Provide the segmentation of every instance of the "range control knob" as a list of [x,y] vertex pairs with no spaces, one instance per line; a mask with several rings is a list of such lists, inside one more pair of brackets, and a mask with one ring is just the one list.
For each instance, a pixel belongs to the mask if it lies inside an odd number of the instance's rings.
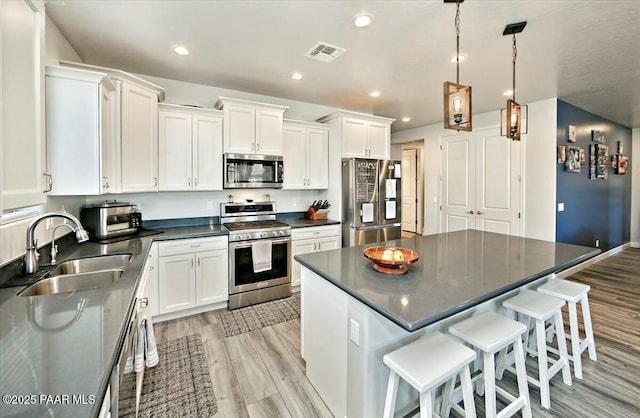
[[263,238],[267,237],[266,236],[266,233],[262,232],[261,234],[260,232],[260,237]]

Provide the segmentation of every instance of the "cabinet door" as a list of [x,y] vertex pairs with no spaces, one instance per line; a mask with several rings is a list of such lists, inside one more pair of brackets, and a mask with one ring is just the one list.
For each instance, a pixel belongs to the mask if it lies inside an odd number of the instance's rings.
[[224,119],[225,123],[224,132],[224,153],[255,153],[255,109],[240,106],[224,105]]
[[44,6],[39,2],[13,1],[0,1],[0,63],[2,67],[0,78],[0,121],[0,147],[2,151],[1,159],[0,188],[2,196],[0,200],[2,206],[0,210],[16,208],[44,203],[45,199],[42,185],[44,161],[43,107],[44,91],[43,67],[44,63]]
[[160,257],[159,262],[158,293],[158,310],[159,314],[163,314],[193,307],[195,306],[195,256],[192,254],[180,254],[180,255]]
[[223,151],[222,146],[223,126],[223,122],[222,118],[197,115],[192,115],[193,172],[193,178],[192,182],[194,190],[222,190],[222,158]]
[[298,126],[286,126],[284,129],[284,174],[283,189],[302,189],[306,188],[307,179],[306,172],[307,161],[306,154],[306,129]]
[[121,118],[122,192],[134,192],[157,191],[158,183],[158,147],[157,124],[157,106],[158,98],[156,94],[145,89],[126,83],[122,83],[121,100]]
[[379,159],[388,159],[390,154],[390,128],[388,124],[369,122],[368,125],[368,157]]
[[328,130],[309,128],[307,138],[307,168],[308,188],[317,189],[328,189],[329,175],[328,169],[329,163],[329,134]]
[[283,155],[283,112],[274,110],[262,109],[255,109],[256,137],[256,153],[268,155]]
[[190,190],[192,186],[192,119],[191,115],[179,112],[158,111],[159,125],[159,190],[175,191]]
[[342,151],[343,157],[367,157],[366,153],[367,149],[367,122],[362,120],[347,118],[343,118],[342,123]]
[[195,254],[196,260],[196,293],[197,297],[196,304],[201,305],[229,300],[228,299],[228,250],[215,250],[213,251],[199,252]]
[[310,253],[314,251],[317,245],[315,239],[307,239],[303,240],[292,240],[291,245],[291,285],[294,286],[300,285],[300,264],[293,259],[293,255],[305,254]]
[[316,251],[323,251],[336,249],[341,248],[341,240],[340,236],[332,236],[330,237],[318,238],[317,241]]

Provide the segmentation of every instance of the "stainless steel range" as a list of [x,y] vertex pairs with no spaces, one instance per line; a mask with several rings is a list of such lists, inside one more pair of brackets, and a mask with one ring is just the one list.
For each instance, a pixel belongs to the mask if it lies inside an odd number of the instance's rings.
[[249,203],[221,203],[221,223],[229,232],[229,309],[232,309],[290,296],[291,292],[290,268],[290,226],[283,222],[276,220],[276,209],[275,202],[254,202]]

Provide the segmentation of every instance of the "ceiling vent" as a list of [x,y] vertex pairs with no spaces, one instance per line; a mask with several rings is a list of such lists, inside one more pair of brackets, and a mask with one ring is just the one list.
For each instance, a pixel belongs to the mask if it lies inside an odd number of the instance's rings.
[[331,45],[327,43],[323,42],[319,42],[310,49],[304,56],[315,59],[326,63],[330,63],[332,62],[346,51],[346,49]]

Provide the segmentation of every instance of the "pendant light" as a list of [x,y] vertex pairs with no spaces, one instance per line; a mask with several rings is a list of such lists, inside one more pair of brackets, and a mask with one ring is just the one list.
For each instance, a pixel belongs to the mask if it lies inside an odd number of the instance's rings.
[[516,60],[517,56],[516,35],[524,30],[527,21],[507,25],[503,32],[503,36],[508,35],[512,35],[513,39],[512,54],[512,98],[507,100],[506,109],[501,109],[501,136],[505,136],[513,140],[519,141],[522,134],[528,133],[528,106],[516,103]]
[[456,83],[448,82],[444,82],[444,129],[451,129],[468,131],[472,131],[471,106],[471,87],[459,84],[459,76],[460,54],[459,48],[460,42],[460,4],[465,0],[444,0],[445,3],[456,3],[457,8],[455,17],[456,39]]

